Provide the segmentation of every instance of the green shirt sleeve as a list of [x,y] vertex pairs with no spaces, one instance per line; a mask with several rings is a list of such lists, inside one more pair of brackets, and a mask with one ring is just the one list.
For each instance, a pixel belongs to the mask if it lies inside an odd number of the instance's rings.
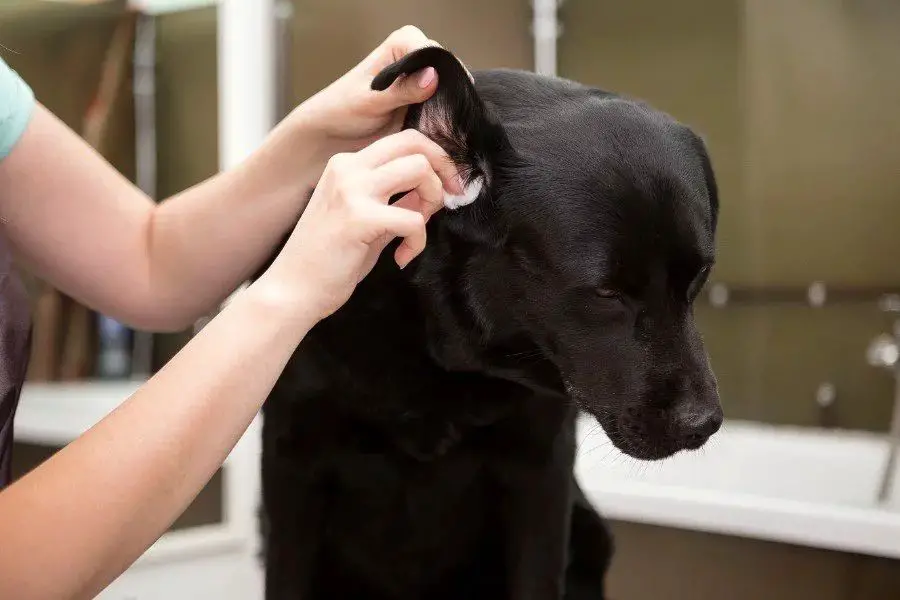
[[32,90],[23,79],[0,57],[0,161],[8,155],[22,136],[31,118],[35,104],[35,98]]

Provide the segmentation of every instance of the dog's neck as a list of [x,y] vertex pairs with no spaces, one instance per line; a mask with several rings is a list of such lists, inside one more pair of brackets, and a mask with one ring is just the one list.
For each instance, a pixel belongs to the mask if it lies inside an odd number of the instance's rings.
[[[321,393],[323,387],[339,403],[341,412],[392,433],[388,437],[422,460],[443,454],[465,430],[495,422],[534,397],[557,393],[556,373],[529,341],[487,333],[471,313],[464,298],[465,266],[471,258],[472,245],[456,240],[437,222],[430,226],[428,255],[422,256],[402,272],[393,261],[393,245],[385,250],[372,272],[362,281],[349,301],[333,315],[315,327],[301,349],[320,368],[310,382],[298,382],[300,398]],[[454,253],[452,260],[440,254]]]

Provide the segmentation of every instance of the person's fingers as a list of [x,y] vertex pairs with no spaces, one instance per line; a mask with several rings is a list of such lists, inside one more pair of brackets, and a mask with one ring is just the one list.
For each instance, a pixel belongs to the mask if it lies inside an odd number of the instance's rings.
[[423,216],[430,216],[443,206],[444,196],[444,189],[441,181],[426,157],[420,154],[415,154],[394,159],[370,172],[371,192],[386,202],[394,194],[412,191],[416,191],[423,204]]
[[432,216],[445,207],[443,200],[439,205],[435,202],[429,202],[423,199],[416,190],[412,190],[396,201],[392,205],[413,210],[422,214],[427,222]]
[[[467,66],[463,62],[463,61],[456,57],[459,63],[468,75],[470,80],[474,83],[474,78],[472,74],[469,70]],[[434,40],[429,39],[427,45],[443,48],[443,46]]]
[[356,67],[369,71],[373,70],[377,72],[389,64],[398,60],[410,52],[428,44],[430,40],[418,27],[407,25],[394,31],[366,56]]
[[432,43],[432,42],[419,28],[412,25],[406,25],[392,32],[384,42],[394,62],[395,62],[411,52]]
[[423,103],[435,94],[438,84],[438,77],[436,71],[433,67],[428,67],[407,76],[400,76],[392,85],[382,92],[373,92],[372,101],[379,110],[387,112],[413,104]]
[[[388,111],[423,102],[430,98],[437,89],[438,77],[434,67],[429,67],[407,76],[401,76],[385,91],[374,95],[373,101],[380,109]],[[370,77],[374,77],[377,73],[390,64],[399,60],[411,52],[427,46],[444,47],[436,41],[427,37],[418,27],[407,25],[395,31],[386,38],[384,42],[365,59],[362,64]],[[463,68],[474,83],[474,78],[466,66],[460,61]]]
[[[401,76],[386,90],[377,94],[375,100],[383,110],[389,111],[409,105],[423,102],[432,96],[437,88],[437,74],[434,68],[429,67],[407,76]],[[426,46],[437,45],[418,28],[410,24],[393,32],[370,57],[370,76],[374,76],[377,72],[414,51]]]
[[423,155],[428,161],[432,170],[437,173],[445,189],[453,195],[459,195],[463,193],[461,181],[457,168],[446,153],[439,145],[417,130],[409,129],[380,139],[358,152],[357,156],[363,164],[372,168],[378,167],[404,156],[419,154]]
[[426,242],[426,237],[423,233],[421,240],[421,248],[415,249],[411,241],[413,238],[406,238],[396,249],[394,253],[394,258],[399,267],[402,269],[409,265],[422,251]]
[[379,240],[392,239],[398,237],[404,239],[395,252],[395,260],[400,267],[404,269],[426,246],[426,231],[425,220],[419,212],[392,205],[373,204],[371,217],[374,228],[373,233],[373,243]]

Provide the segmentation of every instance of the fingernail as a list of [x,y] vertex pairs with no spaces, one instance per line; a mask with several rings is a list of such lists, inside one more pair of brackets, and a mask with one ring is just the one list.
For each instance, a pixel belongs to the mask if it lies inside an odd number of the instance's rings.
[[434,80],[436,73],[434,67],[428,67],[423,71],[419,74],[417,83],[420,88],[425,88],[429,86]]
[[409,263],[410,259],[404,255],[409,254],[405,251],[405,247],[402,243],[395,252],[395,261],[401,270],[405,268]]

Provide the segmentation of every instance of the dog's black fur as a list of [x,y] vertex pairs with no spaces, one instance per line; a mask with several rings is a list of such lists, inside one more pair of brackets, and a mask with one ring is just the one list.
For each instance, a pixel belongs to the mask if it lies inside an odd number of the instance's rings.
[[613,544],[605,523],[583,494],[573,476],[576,412],[580,409],[595,416],[618,448],[639,459],[658,459],[703,444],[722,422],[716,385],[692,316],[692,302],[713,263],[718,200],[714,174],[702,141],[687,127],[641,103],[571,82],[512,70],[478,71],[475,86],[452,54],[436,47],[412,53],[374,78],[373,89],[385,89],[398,78],[429,65],[437,68],[440,89],[431,100],[410,109],[405,123],[438,140],[469,179],[483,178],[484,190],[473,205],[440,212],[428,225],[428,249],[402,272],[387,251],[344,308],[313,329],[290,362],[265,406],[263,462],[264,509],[269,526],[266,551],[268,600],[364,598],[368,600],[533,599],[601,600]]

